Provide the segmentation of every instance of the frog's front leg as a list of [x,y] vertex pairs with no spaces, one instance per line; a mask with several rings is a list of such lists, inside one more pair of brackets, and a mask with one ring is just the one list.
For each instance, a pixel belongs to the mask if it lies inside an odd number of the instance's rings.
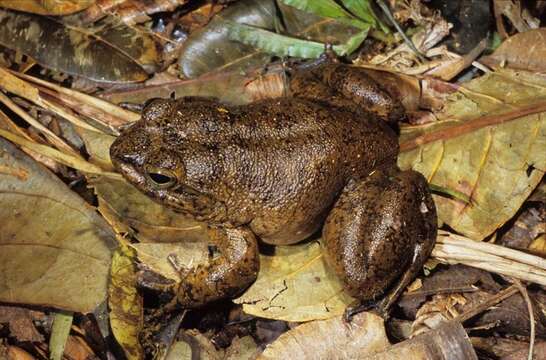
[[382,301],[376,304],[376,309],[384,318],[388,313],[389,309],[405,288],[415,277],[431,252],[436,238],[437,226],[436,210],[425,179],[421,174],[413,171],[402,172],[395,170],[389,172],[377,170],[366,179],[352,182],[345,188],[326,221],[323,233],[326,258],[329,264],[342,281],[346,290],[363,304],[370,304],[383,297]]
[[257,241],[253,233],[245,228],[210,228],[209,233],[212,244],[216,245],[219,255],[210,259],[207,263],[198,265],[194,267],[181,269],[181,281],[177,293],[177,303],[184,308],[191,308],[198,307],[217,300],[235,297],[255,281],[259,270],[259,262]]

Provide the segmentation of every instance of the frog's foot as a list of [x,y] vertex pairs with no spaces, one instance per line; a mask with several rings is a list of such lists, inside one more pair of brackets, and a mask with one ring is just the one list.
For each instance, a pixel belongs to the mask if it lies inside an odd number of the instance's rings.
[[218,248],[219,256],[211,257],[207,263],[190,268],[182,268],[181,281],[177,292],[178,303],[185,308],[191,308],[198,307],[213,301],[234,297],[240,293],[254,282],[257,276],[259,268],[259,262],[257,242],[255,236],[250,230],[243,228],[230,229],[224,228],[210,228],[209,233],[211,241]]
[[436,211],[426,181],[422,175],[413,171],[402,172],[395,170],[389,172],[377,170],[366,179],[349,184],[340,197],[327,219],[323,232],[327,260],[329,264],[342,281],[348,293],[365,304],[371,299],[383,298],[375,307],[375,312],[386,317],[391,306],[420,270],[432,250],[436,236]]

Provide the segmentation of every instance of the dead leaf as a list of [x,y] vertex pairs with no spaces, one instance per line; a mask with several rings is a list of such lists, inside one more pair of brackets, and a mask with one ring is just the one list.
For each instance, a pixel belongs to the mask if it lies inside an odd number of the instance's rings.
[[7,168],[19,169],[27,174],[25,179],[0,172],[0,202],[11,205],[0,207],[0,217],[2,225],[0,237],[0,301],[55,307],[62,309],[86,313],[92,311],[105,300],[111,252],[116,245],[112,230],[93,208],[71,190],[54,175],[25,155],[4,139],[0,139],[0,165]]
[[91,6],[86,10],[74,15],[81,23],[91,23],[101,18],[106,14],[112,14],[118,18],[126,24],[130,25],[138,23],[143,23],[152,19],[148,16],[160,12],[169,12],[174,11],[177,7],[185,4],[189,0],[170,0],[166,1],[162,0],[142,1],[112,0],[94,0],[96,3]]
[[[73,75],[83,76],[98,82],[137,82],[145,80],[148,76],[136,61],[111,43],[82,29],[70,27],[49,18],[28,14],[14,12],[0,9],[0,21],[3,25],[0,29],[0,44],[9,48],[20,51],[28,55],[44,66]],[[129,37],[126,41],[138,42],[137,38]],[[147,48],[143,48],[138,51],[146,52]],[[144,46],[152,47],[144,41]]]
[[205,263],[208,259],[208,250],[206,242],[179,242],[177,243],[139,243],[130,245],[136,250],[136,255],[139,261],[155,273],[159,274],[165,278],[180,282],[180,271],[176,269],[170,261],[169,257],[175,255],[177,263],[184,264],[192,264],[192,267],[200,263]]
[[111,281],[109,287],[109,291],[110,325],[114,336],[123,349],[128,360],[138,360],[143,358],[143,349],[139,341],[139,334],[143,325],[143,310],[142,297],[137,290],[137,270],[135,262],[135,255],[134,251],[126,245],[122,245],[113,255],[111,273]]
[[37,312],[24,308],[13,306],[0,306],[0,323],[8,323],[10,336],[21,342],[40,342],[44,341],[44,337],[35,327],[33,320],[44,320],[42,315],[40,319],[33,315]]
[[435,329],[405,341],[401,342],[389,347],[382,352],[366,357],[367,360],[389,360],[394,359],[417,360],[455,359],[468,360],[479,360],[474,350],[466,332],[460,322],[452,321],[450,322],[445,322]]
[[543,234],[532,242],[529,247],[529,250],[539,255],[539,256],[546,257],[546,235],[544,234]]
[[99,358],[94,352],[84,339],[78,336],[69,336],[66,344],[63,356],[64,358],[73,359],[92,359]]
[[507,39],[490,55],[480,59],[480,61],[489,66],[499,66],[538,72],[546,73],[546,28],[542,28],[536,29],[517,34]]
[[[279,81],[275,77],[279,77],[280,68],[263,75],[263,68],[255,68],[251,69],[246,69],[246,73],[242,74],[238,71],[229,71],[218,73],[208,74],[201,76],[197,79],[187,80],[180,80],[150,85],[141,88],[108,92],[102,93],[102,97],[112,102],[117,103],[123,102],[142,103],[149,99],[157,97],[168,98],[173,94],[178,98],[187,96],[213,97],[223,102],[233,104],[245,104],[257,99],[266,97],[264,95],[272,96],[270,93],[263,91],[264,86],[255,84],[258,79],[273,77],[273,82]],[[275,92],[273,96],[279,95]]]
[[448,137],[400,154],[398,161],[401,168],[411,168],[422,173],[430,183],[464,193],[472,199],[471,204],[441,196],[434,197],[440,219],[458,232],[477,240],[485,238],[512,217],[540,181],[546,168],[546,115],[542,113],[524,116],[518,119],[487,127],[455,137],[449,129],[455,125],[471,124],[474,119],[483,115],[491,115],[546,100],[546,80],[528,73],[504,70],[488,74],[467,83],[450,97],[443,112],[437,115],[440,121],[431,125],[402,129],[402,149],[408,140],[443,128]]
[[1,347],[0,350],[0,355],[5,356],[9,360],[35,360],[37,359],[22,349],[18,347],[14,346],[7,346],[7,350],[5,354],[3,353]]
[[480,287],[491,292],[496,292],[500,290],[501,286],[495,283],[490,273],[482,270],[462,265],[454,265],[447,268],[441,268],[433,273],[432,275],[424,278],[422,287],[415,291],[410,291],[403,294],[398,304],[402,309],[406,318],[414,318],[417,310],[427,298],[435,294],[445,294],[476,291],[479,289],[476,285],[480,284]]
[[77,1],[69,0],[0,0],[0,7],[43,15],[65,15],[77,12],[85,9],[92,5],[97,0],[79,0]]
[[[540,250],[540,247],[532,249],[530,245],[533,244],[537,245],[541,242],[536,243],[535,240],[546,234],[546,204],[543,203],[535,206],[529,206],[518,214],[512,226],[497,242],[497,244],[506,246],[512,248],[527,250]],[[542,253],[544,256],[544,247]]]
[[203,242],[207,239],[206,224],[195,221],[176,213],[172,210],[153,201],[125,181],[114,180],[103,177],[89,181],[99,198],[99,211],[107,217],[114,216],[117,221],[124,222],[137,231],[135,235],[141,242]]
[[[503,301],[490,309],[477,318],[474,325],[477,326],[484,326],[488,325],[494,327],[497,332],[506,333],[528,337],[530,334],[530,325],[529,312],[526,301],[519,293]],[[540,291],[532,291],[529,289],[529,297],[533,306],[534,319],[536,336],[543,339],[546,335],[546,316],[542,310],[546,305],[546,295]]]
[[277,340],[267,347],[258,358],[259,360],[274,359],[350,359],[363,358],[383,350],[390,345],[386,335],[382,318],[371,313],[364,312],[354,316],[350,323],[345,323],[341,317],[320,321],[315,321],[303,324],[281,335]]
[[114,170],[109,153],[109,149],[116,137],[106,134],[81,128],[77,128],[76,130],[85,144],[85,148],[90,156],[89,162],[99,166],[103,169],[110,171]]
[[289,321],[306,321],[318,319],[328,319],[342,314],[347,306],[354,300],[344,292],[341,284],[335,276],[327,270],[327,266],[323,261],[322,251],[318,242],[314,241],[305,244],[292,246],[277,246],[272,256],[260,255],[260,270],[256,282],[240,297],[235,300],[236,303],[243,304],[243,309],[246,313],[261,317]]
[[254,360],[261,351],[261,350],[257,345],[252,336],[245,336],[241,338],[237,337],[233,340],[231,345],[226,349],[225,360]]

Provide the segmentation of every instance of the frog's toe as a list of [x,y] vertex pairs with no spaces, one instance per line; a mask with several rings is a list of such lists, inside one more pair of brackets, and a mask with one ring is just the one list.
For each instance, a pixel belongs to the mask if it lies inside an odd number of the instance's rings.
[[377,302],[372,300],[368,300],[360,301],[362,300],[357,300],[352,303],[348,305],[344,312],[343,317],[343,321],[347,323],[351,322],[353,317],[359,313],[367,311],[371,311],[375,312],[377,303]]
[[136,282],[139,287],[142,288],[158,292],[163,292],[171,290],[176,287],[175,281],[167,278],[156,272],[152,270],[145,265],[139,263],[138,268]]

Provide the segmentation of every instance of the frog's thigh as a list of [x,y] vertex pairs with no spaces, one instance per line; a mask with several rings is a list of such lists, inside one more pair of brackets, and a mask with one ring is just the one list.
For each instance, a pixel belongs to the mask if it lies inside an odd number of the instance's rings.
[[395,122],[404,116],[404,109],[400,101],[394,98],[379,84],[370,76],[367,73],[365,69],[359,67],[338,65],[329,67],[323,72],[323,76],[329,87],[345,98],[351,100],[367,111],[374,113],[390,122]]
[[[372,300],[382,295],[389,290],[399,293],[421,268],[432,249],[436,235],[436,211],[426,181],[421,174],[411,171],[401,172],[395,171],[390,176],[381,171],[377,171],[366,179],[350,184],[343,192],[327,219],[323,232],[327,261],[343,282],[347,291],[354,297],[361,300]],[[403,284],[394,282],[399,278],[404,279]]]
[[207,263],[183,270],[181,283],[178,292],[178,303],[184,307],[197,307],[219,299],[235,297],[255,281],[259,268],[259,262],[257,242],[255,236],[249,229],[243,228],[230,229],[224,228],[210,228],[209,235],[212,243],[216,245],[220,254],[214,258],[210,259]]

